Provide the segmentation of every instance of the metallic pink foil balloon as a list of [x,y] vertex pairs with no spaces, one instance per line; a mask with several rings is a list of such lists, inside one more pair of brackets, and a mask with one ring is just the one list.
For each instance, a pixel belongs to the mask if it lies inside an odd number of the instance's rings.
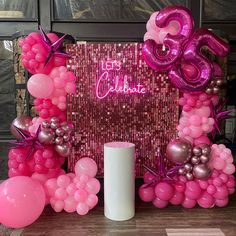
[[19,128],[24,131],[29,131],[29,128],[32,124],[32,118],[30,116],[26,116],[22,115],[22,116],[16,118],[12,121],[11,125],[10,130],[13,136],[17,138],[17,139],[21,139],[22,138],[20,134],[18,132],[15,127]]
[[156,25],[160,28],[164,28],[168,26],[171,21],[177,21],[180,26],[180,30],[176,35],[172,35],[168,32],[164,39],[163,43],[168,50],[164,55],[158,49],[157,45],[154,40],[148,40],[144,42],[143,51],[142,49],[143,55],[142,53],[144,59],[149,66],[155,70],[160,71],[164,71],[170,69],[180,58],[182,54],[184,44],[187,39],[191,36],[193,32],[194,24],[193,18],[190,11],[186,8],[181,6],[170,6],[165,8],[159,12],[156,17]]
[[175,140],[171,140],[167,146],[166,150],[167,158],[173,162],[179,164],[181,164],[187,162],[191,157],[192,151],[192,147],[190,142],[186,140],[182,139],[173,139]]
[[195,165],[193,169],[193,173],[194,177],[201,180],[205,180],[209,178],[211,174],[212,171],[211,170],[206,164],[197,164],[199,165]]
[[[229,45],[221,39],[219,38],[210,31],[206,29],[199,29],[192,37],[190,41],[186,44],[183,55],[183,66],[176,65],[169,71],[169,76],[173,85],[179,89],[184,92],[189,92],[200,91],[206,88],[206,87],[210,82],[212,78],[214,72],[212,63],[201,51],[202,47],[207,47],[214,55],[218,56],[223,57],[227,55],[229,51]],[[183,68],[186,64],[191,65],[193,70],[198,70],[198,73],[188,74]]]

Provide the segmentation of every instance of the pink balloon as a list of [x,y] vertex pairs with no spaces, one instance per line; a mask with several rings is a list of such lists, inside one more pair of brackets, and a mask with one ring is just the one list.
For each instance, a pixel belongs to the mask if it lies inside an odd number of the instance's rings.
[[87,199],[88,195],[87,191],[83,189],[79,189],[74,193],[74,197],[77,202],[83,202]]
[[53,196],[55,192],[58,187],[57,184],[57,180],[54,178],[50,179],[48,179],[45,183],[45,187],[46,195],[51,196]]
[[144,177],[143,176],[144,183],[146,183],[147,184],[152,182],[155,178],[155,176],[149,172],[145,172]]
[[158,208],[163,208],[167,207],[168,203],[168,201],[164,200],[162,200],[156,197],[153,201],[153,205]]
[[88,213],[89,209],[88,205],[84,203],[79,203],[76,209],[76,210],[79,215],[86,215]]
[[206,208],[210,208],[214,206],[214,198],[211,196],[213,195],[211,195],[205,191],[202,195],[197,201],[197,202],[201,207]]
[[227,187],[223,185],[219,187],[216,187],[217,191],[216,192],[213,196],[217,199],[223,199],[227,197],[228,197],[229,192],[228,191]]
[[139,188],[139,195],[141,199],[145,202],[150,202],[154,200],[155,199],[155,195],[154,188],[150,186],[148,187],[147,188],[145,184],[143,185]]
[[79,175],[84,174],[90,177],[95,177],[97,173],[97,165],[95,161],[93,159],[89,158],[83,158],[79,160],[78,160],[75,166],[75,171],[76,175]]
[[23,176],[16,176],[18,177],[13,177],[4,181],[0,186],[0,222],[8,227],[15,228],[19,228],[27,226],[33,223],[41,214],[44,208],[45,202],[45,194],[43,188],[39,182],[33,180],[29,177]]
[[63,210],[64,206],[64,201],[60,200],[56,200],[54,204],[53,203],[53,208],[55,212],[61,212]]
[[174,189],[169,183],[163,182],[161,182],[156,185],[155,190],[156,197],[162,200],[167,201],[171,199],[173,197],[174,193]]
[[178,205],[182,204],[183,200],[184,202],[185,197],[183,193],[181,192],[175,191],[175,193],[171,199],[170,198],[170,203],[174,205]]
[[75,212],[76,211],[77,203],[73,196],[68,196],[64,201],[64,210],[69,213]]
[[196,146],[202,144],[206,144],[211,145],[211,141],[210,140],[207,136],[203,135],[195,139],[194,140],[194,145]]
[[62,175],[58,177],[57,180],[57,185],[60,187],[65,188],[70,184],[70,180],[69,176],[65,175]]
[[194,200],[190,199],[186,197],[185,196],[184,202],[183,200],[182,206],[186,208],[194,208],[196,206],[197,202]]
[[223,207],[227,206],[229,202],[229,198],[227,197],[223,199],[216,199],[215,201],[215,205],[219,207]]
[[86,189],[88,193],[93,194],[97,194],[100,190],[100,183],[97,179],[93,178],[92,178],[90,179],[89,179],[86,185]]
[[188,181],[186,184],[186,189],[185,193],[186,197],[193,200],[197,200],[200,196],[202,192],[202,191],[198,183],[194,181]]
[[30,94],[35,97],[38,98],[46,98],[50,96],[52,94],[54,87],[52,79],[47,75],[43,74],[36,74],[32,76],[31,76],[27,83],[27,88]]
[[68,195],[65,189],[66,188],[60,188],[56,189],[55,193],[55,197],[59,200],[65,200],[66,199]]
[[98,201],[98,197],[94,194],[89,194],[88,199],[87,197],[86,203],[89,207],[91,209],[97,205]]

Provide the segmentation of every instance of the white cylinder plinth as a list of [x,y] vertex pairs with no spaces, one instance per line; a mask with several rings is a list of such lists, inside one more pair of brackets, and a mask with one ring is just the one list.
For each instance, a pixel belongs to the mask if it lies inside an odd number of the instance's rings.
[[113,142],[104,144],[104,206],[104,213],[106,217],[112,220],[118,221],[122,221],[127,220],[134,217],[135,211],[135,155],[134,153],[135,149],[135,145],[131,143],[125,142]]

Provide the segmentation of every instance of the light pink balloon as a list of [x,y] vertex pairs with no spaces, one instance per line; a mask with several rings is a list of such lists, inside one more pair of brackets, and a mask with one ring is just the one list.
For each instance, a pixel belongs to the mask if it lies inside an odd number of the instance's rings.
[[27,226],[33,223],[41,214],[44,208],[45,202],[45,194],[43,188],[39,182],[33,180],[29,177],[23,176],[17,176],[6,180],[0,185],[0,222],[8,227],[15,228],[19,228]]
[[48,98],[52,94],[54,87],[52,79],[47,75],[43,74],[36,74],[32,76],[31,76],[27,83],[27,88],[30,94],[35,97],[38,98]]
[[211,141],[210,140],[207,136],[203,135],[195,139],[194,140],[194,145],[196,146],[202,144],[206,144],[211,145]]
[[70,184],[70,180],[69,176],[65,175],[60,175],[57,179],[57,185],[60,187],[65,188]]
[[91,209],[97,205],[98,201],[98,197],[94,194],[89,194],[89,196],[87,198],[85,203],[89,206],[90,210]]
[[64,205],[64,210],[69,213],[75,212],[76,211],[77,203],[73,196],[72,197],[71,195],[67,197],[64,201],[65,207]]
[[55,192],[58,187],[57,185],[57,181],[56,178],[51,178],[53,179],[49,179],[45,182],[45,186],[46,194],[49,196],[53,196]]
[[64,206],[64,201],[60,200],[58,200],[54,203],[53,208],[55,212],[61,212],[63,210]]
[[157,44],[161,44],[161,42],[159,38],[159,35],[160,31],[157,31],[151,30],[149,31],[144,34],[144,41],[151,39],[149,40],[154,40]]
[[[151,29],[157,29],[158,28],[156,24],[156,17],[159,13],[159,11],[152,13],[148,21],[150,25],[150,28]],[[145,27],[149,27],[149,26],[147,26]]]
[[86,191],[91,194],[97,194],[100,190],[100,183],[97,179],[93,178],[89,179],[86,185]]
[[55,197],[59,200],[65,200],[66,199],[68,195],[65,189],[66,188],[57,188],[55,192]]
[[234,164],[228,164],[224,167],[223,172],[229,175],[233,174],[235,172],[235,168]]
[[79,215],[86,215],[88,213],[89,209],[88,205],[84,203],[79,203],[77,206],[76,210]]
[[77,202],[85,202],[86,198],[87,200],[88,195],[87,191],[83,189],[79,189],[74,193],[74,197]]
[[93,159],[89,158],[85,158],[87,157],[83,158],[77,161],[77,162],[75,166],[75,171],[76,175],[80,175],[84,174],[90,177],[95,177],[97,173],[97,165],[96,163]]

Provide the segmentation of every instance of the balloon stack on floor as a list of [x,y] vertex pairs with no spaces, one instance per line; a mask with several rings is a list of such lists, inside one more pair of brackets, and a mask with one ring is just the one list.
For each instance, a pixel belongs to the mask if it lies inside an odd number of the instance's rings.
[[194,25],[193,18],[189,10],[180,6],[171,6],[152,14],[147,24],[147,32],[144,36],[143,57],[147,64],[154,70],[167,73],[171,83],[183,93],[179,100],[179,105],[183,108],[177,129],[178,131],[178,138],[171,140],[167,147],[165,157],[159,155],[157,158],[161,158],[164,163],[164,169],[167,169],[169,161],[174,167],[171,171],[159,172],[160,166],[157,166],[157,170],[148,169],[144,176],[144,183],[139,190],[139,195],[142,200],[146,202],[152,202],[155,207],[164,208],[169,204],[176,205],[181,205],[186,208],[193,208],[198,204],[200,207],[209,208],[216,206],[223,207],[227,205],[229,201],[229,195],[235,192],[235,178],[234,176],[235,168],[231,151],[222,144],[213,144],[207,135],[211,135],[213,140],[217,132],[220,132],[220,122],[225,119],[230,118],[231,111],[224,110],[225,103],[221,102],[218,94],[220,85],[222,84],[222,71],[219,65],[207,58],[203,53],[201,49],[206,46],[215,56],[223,57],[227,55],[229,51],[229,45],[211,32],[204,29],[200,29],[194,32]]
[[95,178],[97,171],[97,164],[91,159],[86,157],[79,160],[76,165],[75,169],[75,173],[67,173],[61,168],[65,161],[65,157],[69,157],[74,140],[74,126],[66,121],[66,98],[67,94],[76,93],[76,78],[73,72],[67,70],[66,65],[66,58],[70,56],[61,50],[61,45],[65,37],[65,35],[60,38],[54,33],[46,34],[41,27],[40,31],[31,33],[19,42],[22,49],[22,61],[23,65],[32,75],[27,83],[27,87],[30,94],[35,97],[34,104],[38,116],[33,118],[23,115],[15,119],[12,123],[10,130],[17,140],[12,142],[13,146],[9,152],[8,170],[9,179],[5,180],[0,186],[0,223],[10,227],[17,228],[24,227],[34,222],[42,213],[45,205],[50,204],[57,213],[63,210],[70,213],[75,211],[80,215],[85,215],[91,209],[97,205],[98,199],[96,195],[100,189],[100,182]]

